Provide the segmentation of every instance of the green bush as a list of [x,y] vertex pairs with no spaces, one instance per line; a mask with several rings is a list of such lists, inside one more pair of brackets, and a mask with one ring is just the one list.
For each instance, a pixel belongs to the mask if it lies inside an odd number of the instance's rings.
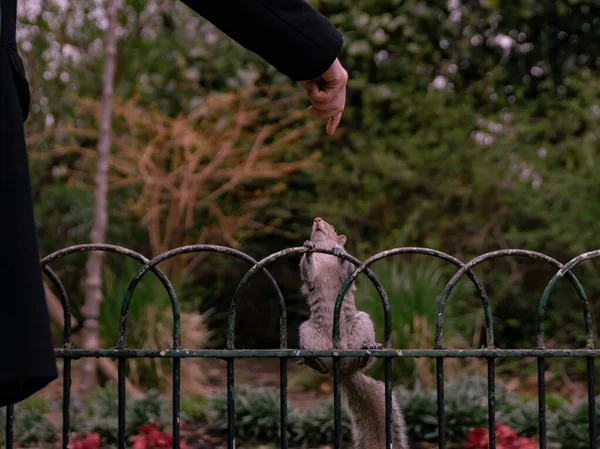
[[[512,398],[504,401],[506,404],[505,411],[502,415],[501,421],[515,430],[520,436],[527,437],[532,437],[538,433],[538,425],[539,421],[538,416],[538,405],[536,400],[525,402],[517,398],[513,399]],[[548,426],[549,430],[550,430],[552,426]],[[549,414],[546,418],[550,418]]]
[[567,401],[558,393],[553,392],[546,394],[546,404],[549,410],[553,412],[557,412],[566,405]]
[[[278,389],[243,386],[236,389],[235,416],[237,437],[242,441],[257,443],[278,441],[280,437],[280,398]],[[470,427],[487,427],[488,408],[487,379],[479,376],[464,377],[445,384],[446,437],[449,443],[464,443]],[[86,402],[72,398],[72,432],[98,432],[104,445],[115,445],[117,435],[117,392],[114,387],[98,388]],[[571,406],[557,395],[547,395],[551,398],[547,413],[547,434],[549,443],[559,443],[560,449],[583,449],[588,447],[588,419],[587,400]],[[417,387],[410,389],[400,386],[394,389],[405,417],[409,439],[414,442],[434,442],[438,439],[437,418],[437,397],[435,389]],[[288,408],[288,436],[291,443],[309,445],[330,444],[334,438],[334,408],[332,400],[327,400],[309,409]],[[43,446],[56,440],[58,432],[44,414],[48,409],[46,401],[34,399],[15,406],[14,432],[16,441],[23,447]],[[504,393],[499,383],[496,387],[496,419],[513,428],[522,437],[534,437],[538,431],[538,399],[525,398],[513,393]],[[171,424],[172,410],[170,401],[154,390],[141,399],[128,401],[126,409],[126,438],[136,434],[139,426],[157,422],[168,431]],[[195,422],[207,420],[212,429],[222,433],[227,430],[227,396],[224,392],[208,398],[197,396],[182,398],[182,422],[189,418]],[[347,408],[342,406],[342,441],[351,440],[351,420]],[[5,439],[4,428],[0,426],[0,444]],[[0,423],[5,421],[5,408],[0,413]],[[600,404],[595,411],[600,415]]]
[[[242,440],[257,441],[272,441],[280,436],[280,413],[279,394],[277,390],[270,388],[238,387],[235,393],[235,406],[236,436]],[[218,431],[227,431],[227,393],[223,392],[211,398],[206,408],[206,415],[212,428]]]
[[127,427],[126,434],[129,436],[137,434],[140,426],[158,422],[167,427],[171,425],[172,421],[172,404],[163,396],[159,392],[152,390],[143,397],[132,402],[127,411]]
[[198,423],[204,422],[206,419],[206,408],[208,403],[208,399],[204,396],[200,395],[187,395],[181,398],[181,414],[186,416],[186,418],[193,422]]
[[47,401],[43,398],[38,396],[31,396],[19,403],[19,407],[28,410],[36,410],[43,414],[48,413],[49,409]]
[[408,436],[410,441],[436,441],[438,433],[437,428],[438,424],[437,419],[437,401],[435,391],[418,388],[409,390],[402,386],[395,389],[395,393],[405,418]]
[[83,402],[77,401],[72,403],[72,430],[79,432],[93,432],[98,433],[103,444],[113,444],[117,442],[118,424],[118,396],[116,387],[106,387],[96,389],[91,395],[89,399]]
[[[89,399],[83,402],[74,398],[72,405],[72,430],[78,432],[95,432],[99,434],[103,444],[116,444],[118,432],[118,393],[115,387],[109,386],[96,389],[92,394]],[[172,406],[169,400],[155,391],[150,391],[144,397],[134,400],[126,400],[126,438],[135,435],[139,426],[157,422],[168,428],[172,421]],[[185,420],[185,414],[180,417]]]
[[[469,427],[487,427],[487,380],[479,376],[462,377],[445,385],[445,400],[446,436],[448,441],[458,443],[465,441]],[[417,386],[412,391],[399,386],[396,391],[397,396],[404,413],[408,432],[411,441],[436,441],[438,437],[437,414],[437,396],[435,390],[422,389]]]
[[[497,421],[501,421],[515,430],[520,436],[529,438],[538,434],[539,422],[538,399],[525,399],[514,393],[501,395],[497,401]],[[557,403],[563,405],[564,401],[561,397],[555,394],[547,394],[547,401],[546,419],[547,425],[547,436],[549,441],[556,441],[556,421],[557,415],[555,412]]]
[[[445,385],[445,403],[447,438],[448,442],[459,443],[465,442],[469,427],[488,427],[488,410],[487,379],[481,376],[461,377]],[[560,442],[562,449],[581,449],[589,447],[588,432],[587,400],[574,407],[567,405],[562,397],[556,394],[548,394],[547,399],[546,421],[548,442]],[[416,387],[411,390],[401,386],[395,390],[406,421],[408,433],[411,441],[437,441],[438,435],[437,412],[437,396],[435,390]],[[514,429],[519,436],[531,438],[538,434],[538,399],[524,398],[514,393],[503,393],[501,383],[496,384],[496,422],[500,421]],[[597,406],[597,413],[600,413],[600,406]]]
[[[252,441],[273,441],[280,437],[280,420],[279,391],[272,388],[260,388],[242,387],[236,390],[235,414],[237,435],[241,440]],[[465,441],[469,427],[487,427],[487,380],[482,377],[465,377],[448,383],[445,389],[447,434],[448,441],[459,443]],[[435,441],[438,435],[437,426],[437,402],[435,390],[417,388],[409,390],[398,386],[396,393],[405,416],[410,441]],[[291,442],[309,444],[327,444],[334,440],[334,414],[333,401],[328,400],[310,409],[289,409],[289,436]],[[208,399],[205,412],[211,426],[215,430],[222,432],[227,431],[227,393],[220,393]],[[349,442],[351,435],[351,420],[347,409],[342,407],[342,438]]]
[[[562,449],[585,449],[589,448],[588,405],[586,399],[573,406],[565,405],[558,413],[556,421],[556,432]],[[596,400],[596,417],[600,415],[600,406],[599,402],[600,396]],[[596,418],[596,430],[598,435],[600,435],[600,427],[598,418]]]
[[[56,430],[54,426],[40,409],[36,406],[27,407],[34,402],[30,401],[26,406],[20,404],[14,405],[13,433],[15,442],[24,447],[38,447],[46,443],[52,443],[56,438]],[[1,408],[0,413],[0,443],[4,444],[6,437],[4,424],[6,421],[6,408]],[[37,406],[40,402],[35,401]]]
[[[296,443],[319,444],[330,444],[334,439],[334,402],[330,400],[317,405],[315,408],[303,410],[291,410],[289,417],[289,425],[291,433],[291,440]],[[348,441],[351,439],[351,421],[350,416],[346,408],[342,406],[342,414],[341,418],[342,430],[342,441]]]
[[[280,398],[278,390],[271,388],[240,387],[236,389],[235,415],[236,423],[236,434],[241,440],[257,442],[261,441],[266,442],[273,441],[280,438]],[[290,441],[309,444],[327,444],[334,440],[334,412],[333,401],[326,401],[311,409],[300,410],[292,407],[288,407],[288,428]],[[213,430],[223,432],[227,431],[227,396],[225,392],[216,395],[208,399],[205,409],[205,413]],[[351,426],[349,414],[344,406],[342,410],[342,435],[344,440],[350,440]]]
[[[446,427],[447,431],[447,439],[450,441],[461,442],[466,440],[468,429],[472,427],[487,427],[488,404],[487,379],[480,376],[471,376],[469,377],[461,377],[454,381],[448,383],[445,392]],[[498,387],[495,391],[501,391]]]

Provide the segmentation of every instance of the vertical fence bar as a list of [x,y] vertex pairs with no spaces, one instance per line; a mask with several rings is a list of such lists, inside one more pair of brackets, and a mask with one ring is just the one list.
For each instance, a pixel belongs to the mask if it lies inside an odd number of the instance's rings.
[[594,357],[587,357],[588,390],[589,434],[590,449],[597,449],[597,435],[596,424],[595,395],[595,382],[594,361]]
[[339,357],[333,357],[333,367],[334,395],[334,420],[335,442],[335,449],[341,449],[341,443],[342,439],[341,436],[342,432],[341,423],[341,389],[340,380],[341,382],[340,373],[340,361]]
[[[63,390],[62,413],[62,449],[68,449],[70,446],[70,411],[71,389],[71,375],[72,359],[66,356],[63,360]],[[68,294],[63,284],[53,270],[42,262],[42,271],[47,275],[58,290],[62,308],[63,308],[63,348],[69,349],[73,347],[71,340],[71,311],[69,303]]]
[[119,358],[118,361],[118,449],[126,449],[126,437],[125,433],[126,417],[126,380],[125,376],[126,358]]
[[173,399],[173,410],[172,423],[173,449],[180,449],[180,370],[181,360],[178,356],[173,359]]
[[437,391],[437,399],[438,421],[438,449],[445,449],[445,410],[444,387],[444,376],[443,357],[436,357]]
[[280,416],[281,438],[281,449],[287,449],[288,447],[287,429],[288,425],[287,414],[287,358],[280,358]]
[[388,449],[392,449],[393,442],[392,437],[392,415],[393,411],[392,406],[392,366],[391,368],[392,359],[389,357],[385,357],[385,412],[386,426],[385,430],[386,434],[386,444]]
[[488,375],[488,413],[489,435],[489,443],[490,449],[496,449],[496,441],[495,418],[496,407],[495,384],[495,361],[492,357],[487,359]]
[[546,449],[547,445],[546,436],[546,409],[545,386],[545,362],[543,357],[538,357],[538,393],[539,415],[539,449]]
[[6,449],[12,449],[13,445],[13,429],[14,409],[14,405],[8,405],[6,408]]
[[234,358],[227,358],[227,396],[228,418],[228,449],[235,449],[235,402],[234,379]]
[[63,420],[62,437],[62,445],[63,449],[68,449],[70,445],[70,403],[71,381],[71,365],[72,359],[68,357],[64,359],[63,366],[63,393],[62,416]]

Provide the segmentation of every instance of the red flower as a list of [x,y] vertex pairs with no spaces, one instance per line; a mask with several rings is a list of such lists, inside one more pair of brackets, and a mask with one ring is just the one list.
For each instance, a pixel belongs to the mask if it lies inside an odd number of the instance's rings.
[[496,433],[497,439],[512,439],[519,438],[517,434],[513,429],[508,426],[507,426],[500,422],[499,421],[496,425]]
[[147,437],[149,442],[150,447],[157,448],[170,448],[171,446],[172,440],[171,436],[157,429],[154,429],[149,432]]
[[138,427],[138,430],[143,433],[148,433],[155,429],[158,429],[158,423],[157,422],[147,425],[143,425]]
[[[514,429],[500,422],[495,425],[497,445],[496,443],[496,449],[536,449],[535,443],[530,439],[518,436]],[[465,445],[465,449],[489,449],[489,430],[482,428],[470,428],[468,435],[468,440]]]
[[133,449],[147,449],[148,445],[146,439],[146,435],[140,434],[141,435],[136,435],[132,437],[131,438],[133,445]]
[[[131,438],[133,445],[133,449],[168,449],[172,448],[172,436],[164,431],[160,430],[158,422],[148,425],[144,425],[139,427],[140,434],[136,435]],[[180,449],[186,449],[187,447],[185,441],[180,441]]]
[[99,434],[92,432],[88,432],[84,435],[80,435],[77,433],[72,433],[70,444],[72,449],[96,449],[100,448],[100,439]]
[[478,449],[487,448],[489,445],[489,439],[488,430],[483,428],[469,428],[468,439],[464,449]]

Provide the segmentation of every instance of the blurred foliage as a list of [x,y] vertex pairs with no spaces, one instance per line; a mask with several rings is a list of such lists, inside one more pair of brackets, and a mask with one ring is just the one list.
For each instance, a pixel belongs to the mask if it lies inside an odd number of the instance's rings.
[[[475,0],[315,0],[311,2],[343,32],[346,41],[340,58],[350,75],[347,107],[340,130],[327,138],[320,122],[319,137],[289,143],[279,162],[301,161],[320,151],[320,163],[285,175],[266,203],[251,211],[251,219],[230,238],[256,259],[286,247],[297,246],[308,237],[312,218],[322,216],[349,237],[348,249],[360,258],[396,246],[429,246],[466,260],[487,251],[515,247],[545,252],[563,263],[581,252],[600,247],[596,224],[600,216],[600,178],[594,174],[599,162],[600,96],[600,6],[596,0],[517,1]],[[84,130],[94,126],[94,115],[77,113],[81,98],[98,97],[102,58],[102,8],[89,2],[45,2],[43,14],[34,2],[20,1],[19,43],[33,91],[32,117],[27,122],[41,254],[88,240],[91,212],[91,180],[71,175],[87,169],[78,155],[52,153],[59,145],[93,149],[94,136],[64,133],[66,122]],[[292,84],[254,54],[250,54],[178,2],[125,0],[120,12],[117,96],[172,118],[188,116],[203,105],[209,94]],[[534,347],[538,299],[555,270],[536,261],[504,259],[485,263],[476,270],[491,297],[497,347]],[[224,345],[226,315],[235,287],[247,269],[243,264],[212,256],[198,264],[185,281],[203,298],[200,311],[213,310],[209,324],[215,331],[212,345]],[[257,277],[245,293],[237,314],[236,343],[239,347],[278,347],[278,310],[267,283]],[[547,346],[583,346],[585,340],[579,301],[565,281],[553,293],[547,313]],[[152,251],[146,223],[123,204],[141,193],[130,186],[114,186],[110,193],[109,242],[128,246],[150,256]],[[290,348],[297,344],[297,328],[308,312],[299,290],[298,259],[290,258],[271,266],[287,300]],[[85,255],[76,254],[54,265],[70,291],[79,292],[78,277]],[[266,178],[238,185],[225,204],[234,212],[255,190],[267,190],[274,185]],[[593,300],[600,292],[597,263],[589,262],[575,271]],[[447,313],[481,314],[478,302],[455,297]],[[200,231],[210,224],[201,213],[192,224]],[[127,138],[132,130],[115,122],[115,134]],[[298,98],[285,108],[301,111],[308,104]],[[582,372],[578,364],[571,364],[569,376]],[[480,322],[478,343],[485,341]],[[267,91],[265,99],[278,98]]]
[[[77,432],[94,432],[98,433],[104,446],[118,443],[118,417],[116,411],[118,407],[118,394],[116,386],[108,386],[95,389],[90,398],[83,401],[78,398],[73,398],[71,418],[71,430]],[[127,425],[125,431],[126,439],[137,433],[139,426],[157,423],[167,428],[172,421],[172,405],[169,399],[154,390],[149,390],[141,399],[127,400],[125,411]],[[181,422],[187,421],[187,416],[182,411]]]
[[[488,408],[488,392],[487,379],[482,376],[461,375],[454,380],[445,382],[445,409],[447,441],[455,445],[464,444],[470,428],[487,428]],[[277,442],[279,432],[279,390],[270,387],[255,389],[244,387],[236,390],[236,430],[241,440]],[[393,390],[403,411],[411,444],[427,442],[436,443],[438,436],[437,397],[435,388],[416,386],[410,389],[400,386]],[[548,406],[546,413],[548,427],[547,432],[549,447],[560,447],[567,449],[583,448],[588,446],[587,400],[571,405],[566,398],[555,396],[553,407]],[[297,444],[330,444],[334,437],[334,423],[333,400],[325,399],[308,408],[298,408],[288,405],[289,431],[290,441]],[[520,436],[535,437],[538,431],[538,400],[532,400],[505,390],[502,382],[497,381],[495,389],[496,407],[496,420],[514,429]],[[222,392],[199,402],[205,408],[212,430],[223,434],[227,428],[227,408],[226,393]],[[342,429],[344,441],[350,441],[351,423],[347,408],[342,405]]]
[[[29,401],[22,404],[18,404],[14,406],[13,428],[14,439],[19,443],[19,447],[51,447],[56,444],[57,436],[57,429],[47,415],[47,410],[43,409],[40,401],[35,402]],[[0,427],[0,444],[5,445],[6,441],[6,429],[4,425]],[[6,407],[0,410],[0,421],[6,423]]]
[[[335,417],[333,400],[325,400],[311,408],[303,409],[292,409],[289,418],[291,425],[291,440],[296,443],[300,443],[321,444],[326,445],[335,440]],[[351,420],[349,412],[345,405],[342,405],[341,412],[341,419],[342,441],[350,441],[352,429]]]
[[[420,256],[414,258],[411,264],[401,264],[398,258],[388,258],[370,267],[385,289],[390,307],[392,324],[392,347],[400,349],[427,349],[432,347],[435,338],[438,298],[451,276],[453,270]],[[481,307],[477,308],[475,303],[466,296],[469,292],[464,281],[459,283],[450,296],[448,303],[452,304],[457,301],[467,304],[472,312],[464,311],[456,314],[456,308],[449,307],[450,313],[444,315],[444,347],[468,348],[479,341],[481,324],[484,318]],[[406,357],[393,360],[392,367],[392,375],[393,381],[413,384],[416,380],[420,385],[431,387],[435,384],[435,359]],[[377,341],[385,342],[385,320],[384,311],[378,293],[371,283],[365,279],[356,292],[357,307],[369,313],[375,325]],[[471,359],[455,359],[445,360],[445,373],[451,377],[458,371],[462,373],[477,371],[478,364]],[[384,380],[384,363],[374,363],[371,373],[380,379]]]
[[[251,441],[272,441],[280,437],[280,400],[278,392],[274,389],[265,387],[260,388],[252,387],[242,387],[236,389],[235,417],[236,427],[236,436],[242,440]],[[226,433],[228,428],[228,412],[227,393],[223,392],[214,396],[205,409],[211,428],[216,431]]]
[[[588,422],[589,412],[587,401],[581,401],[571,406],[565,406],[558,412],[558,416],[556,422],[556,428],[558,435],[558,440],[561,445],[561,449],[583,449],[589,447],[589,426]],[[596,397],[596,417],[600,411],[600,405]],[[596,427],[596,435],[600,430],[600,425],[597,419],[594,424]]]
[[[280,395],[277,389],[269,387],[242,387],[236,389],[235,417],[236,421],[236,435],[241,440],[256,442],[264,441],[271,442],[280,439]],[[288,437],[292,442],[302,444],[329,444],[334,438],[334,406],[332,400],[327,400],[310,408],[302,409],[288,406],[288,416],[289,422]],[[211,429],[222,434],[227,432],[227,395],[225,391],[209,398],[205,410]],[[345,405],[342,409],[342,439],[349,442],[351,433],[351,420]]]
[[204,423],[206,420],[206,408],[208,401],[207,397],[199,394],[193,395],[184,395],[181,399],[181,413],[188,417],[190,421],[197,423]]
[[[447,440],[454,443],[464,442],[470,428],[477,427],[487,428],[488,394],[487,379],[481,376],[461,376],[445,384],[445,404]],[[398,387],[396,392],[406,420],[408,434],[411,441],[425,441],[436,442],[438,435],[437,412],[437,395],[435,389],[416,387],[410,389]],[[533,437],[537,434],[539,421],[537,400],[526,399],[516,394],[504,391],[502,383],[496,381],[496,422],[502,422],[515,430],[519,436]],[[548,425],[547,434],[549,443],[554,447],[555,441],[564,441],[575,429],[568,429],[565,423],[562,428],[556,428],[557,414],[562,414],[564,421],[574,422],[578,416],[564,398],[559,399],[563,402],[555,409],[547,410],[546,416]],[[587,420],[583,419],[578,430],[587,426]],[[585,432],[580,437],[585,439]]]
[[[149,272],[139,282],[130,301],[127,314],[126,341],[128,347],[141,349],[172,348],[174,340],[173,329],[173,310],[169,296],[165,288],[156,276]],[[101,348],[116,348],[119,341],[122,305],[130,282],[141,267],[140,263],[131,259],[125,259],[106,267],[104,279],[104,299],[101,305],[99,320],[101,331]],[[135,385],[150,389],[158,389],[169,391],[172,384],[173,360],[165,358],[139,358],[129,360],[127,366],[127,377]],[[176,284],[173,286],[178,292],[177,299],[187,305],[180,313],[180,334],[182,347],[195,348],[206,346],[209,336],[202,316],[190,312],[191,307],[200,301],[189,290]],[[196,393],[199,387],[207,381],[204,369],[206,362],[202,359],[193,359],[181,365],[181,377],[184,381],[181,390],[183,394]]]
[[[278,442],[280,434],[280,392],[278,388],[238,386],[236,390],[235,412],[236,418],[236,434],[241,445]],[[469,428],[478,427],[487,428],[488,387],[486,377],[463,375],[452,381],[445,381],[445,407],[448,444],[464,444]],[[569,399],[550,392],[546,411],[548,447],[567,449],[582,449],[588,447],[588,411],[587,400],[570,403]],[[71,424],[73,432],[98,432],[104,445],[111,448],[117,441],[117,389],[113,386],[96,389],[89,399],[82,401],[78,398],[72,398]],[[322,398],[310,405],[300,407],[288,404],[288,441],[296,447],[301,447],[331,444],[334,438],[334,407],[332,398]],[[410,443],[417,446],[423,442],[437,443],[437,396],[435,388],[416,386],[410,389],[400,386],[393,389],[403,411]],[[14,424],[16,441],[20,447],[53,447],[60,439],[58,431],[50,422],[48,413],[50,409],[43,399],[37,398],[15,406]],[[181,398],[181,421],[190,429],[197,429],[198,425],[208,425],[202,435],[209,434],[213,437],[225,437],[227,428],[227,398],[226,391],[211,395],[186,395]],[[496,409],[496,420],[512,428],[521,436],[536,438],[538,426],[538,401],[506,390],[502,382],[497,380],[495,389]],[[126,438],[137,433],[139,426],[157,423],[160,428],[168,431],[172,422],[172,409],[170,399],[150,390],[140,399],[126,401]],[[351,422],[347,407],[343,401],[341,418],[343,443],[351,441]],[[4,427],[0,425],[0,443],[4,437]],[[0,409],[0,419],[5,420],[5,409]],[[184,438],[196,435],[183,431]],[[60,404],[52,404],[56,410],[60,410]],[[596,397],[596,412],[600,408]]]

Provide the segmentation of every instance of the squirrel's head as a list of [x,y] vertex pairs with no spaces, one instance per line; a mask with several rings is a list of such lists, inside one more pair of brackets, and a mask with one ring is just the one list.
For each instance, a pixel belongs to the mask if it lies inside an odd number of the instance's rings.
[[345,235],[338,235],[336,232],[334,227],[319,217],[316,217],[313,223],[311,237],[311,241],[316,244],[321,243],[336,243],[344,247],[347,239]]

